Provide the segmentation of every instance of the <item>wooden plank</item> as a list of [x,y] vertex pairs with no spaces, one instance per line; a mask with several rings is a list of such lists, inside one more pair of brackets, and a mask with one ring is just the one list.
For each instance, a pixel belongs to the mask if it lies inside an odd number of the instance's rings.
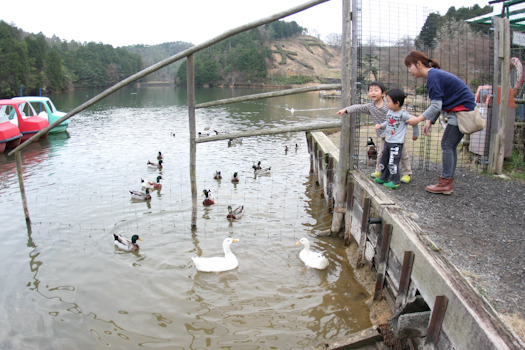
[[377,274],[375,290],[373,300],[380,300],[382,296],[382,293],[386,271],[386,269],[388,262],[388,257],[390,249],[390,245],[392,230],[392,224],[385,224],[383,230],[381,249],[378,259],[377,270]]
[[448,297],[441,295],[436,297],[428,329],[427,335],[425,341],[424,349],[433,349],[437,345],[441,331],[443,322],[448,304]]
[[395,306],[396,310],[397,310],[404,306],[406,302],[406,298],[408,291],[411,278],[411,274],[415,255],[413,251],[405,251],[404,256],[401,274],[397,297],[396,298]]
[[371,204],[371,198],[365,198],[363,207],[363,211],[361,225],[361,233],[358,250],[357,255],[357,267],[361,267],[365,264],[365,259],[364,255],[366,243],[366,239],[368,228],[368,220],[370,212]]
[[320,85],[289,89],[269,92],[257,94],[247,95],[225,99],[217,100],[203,103],[195,105],[196,109],[211,107],[235,103],[262,99],[274,97],[284,96],[308,92],[314,91],[333,90],[337,90],[342,88],[342,84],[324,84]]
[[197,143],[202,143],[214,141],[234,139],[239,138],[246,137],[250,137],[264,135],[270,135],[286,133],[293,132],[297,132],[319,130],[337,128],[341,127],[341,121],[335,121],[333,122],[326,122],[307,124],[274,128],[266,128],[254,130],[249,130],[240,132],[225,134],[215,135],[207,137],[201,137],[196,140]]

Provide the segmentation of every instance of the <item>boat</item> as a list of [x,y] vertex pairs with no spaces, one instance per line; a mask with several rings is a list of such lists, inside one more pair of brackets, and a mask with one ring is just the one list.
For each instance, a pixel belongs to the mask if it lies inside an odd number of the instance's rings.
[[[48,120],[48,123],[51,124],[58,120],[67,114],[67,113],[57,110],[57,109],[49,97],[39,96],[23,96],[12,98],[19,100],[24,100],[30,103],[35,110],[38,111],[38,116]],[[49,133],[55,133],[62,132],[66,131],[70,121],[68,118],[50,130]]]
[[7,114],[3,113],[4,109],[2,108],[0,111],[0,153],[2,153],[7,149],[11,149],[15,148],[19,145],[21,141],[22,135],[20,131],[17,126],[10,122],[9,118]]
[[[12,124],[16,126],[22,135],[21,142],[23,143],[41,130],[47,127],[49,124],[47,120],[38,116],[32,106],[25,100],[4,99],[0,101],[0,114],[5,114]],[[46,133],[40,137],[42,138],[46,138],[48,133]]]

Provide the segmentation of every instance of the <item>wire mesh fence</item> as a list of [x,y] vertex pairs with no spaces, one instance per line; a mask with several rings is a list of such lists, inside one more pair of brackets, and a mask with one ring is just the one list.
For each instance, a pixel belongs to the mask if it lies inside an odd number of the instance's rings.
[[[380,81],[388,88],[402,88],[407,96],[404,107],[411,114],[418,116],[430,105],[425,80],[413,78],[404,63],[405,56],[412,50],[419,50],[440,64],[441,68],[457,76],[465,82],[475,94],[477,103],[488,122],[485,130],[464,137],[458,148],[458,167],[465,167],[474,170],[487,171],[491,132],[490,125],[492,98],[492,84],[494,73],[494,39],[490,24],[469,23],[463,20],[450,19],[432,11],[427,7],[389,2],[376,2],[372,0],[358,0],[358,76],[357,80],[358,94],[358,103],[366,103],[370,100],[367,94],[369,82]],[[519,100],[525,98],[525,92],[522,86],[523,78],[521,63],[525,57],[525,37],[520,28],[513,27],[511,83],[515,106],[509,109],[506,139],[506,160],[523,169],[524,139],[523,106]],[[441,117],[428,136],[421,135],[417,141],[412,141],[411,134],[407,134],[405,145],[409,152],[412,167],[427,170],[431,164],[441,164],[441,140],[447,120]],[[378,143],[372,120],[368,115],[359,115],[357,121],[359,127],[354,140],[360,147],[356,148],[354,157],[359,160],[355,166],[362,167],[367,161],[367,142],[371,136]],[[436,21],[442,21],[440,26],[432,25]],[[408,19],[400,22],[399,17]],[[525,8],[525,3],[518,6]]]

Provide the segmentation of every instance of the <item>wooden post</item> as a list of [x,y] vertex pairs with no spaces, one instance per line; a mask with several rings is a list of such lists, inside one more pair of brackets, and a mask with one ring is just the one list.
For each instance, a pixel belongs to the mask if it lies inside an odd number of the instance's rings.
[[[354,189],[354,182],[349,182],[347,186],[346,205],[346,214],[350,213],[353,209],[353,205],[354,197],[353,199]],[[350,245],[351,229],[351,223],[348,224],[349,225],[345,225],[344,243],[346,247],[347,246]],[[348,219],[347,222],[348,223]]]
[[192,201],[192,211],[191,226],[196,228],[197,214],[197,195],[196,172],[196,132],[195,109],[195,93],[194,70],[194,56],[192,54],[187,57],[187,94],[188,104],[189,126],[190,138],[189,136],[190,150],[190,177]]
[[[352,59],[351,50],[352,42],[351,33],[352,15],[350,5],[350,0],[342,0],[343,6],[342,12],[343,14],[343,28],[342,32],[343,48],[341,76],[342,84],[342,93],[341,95],[342,107],[348,106],[351,102],[351,88],[352,82],[350,76],[350,69],[352,65]],[[348,164],[347,160],[349,155],[350,139],[350,120],[351,116],[344,114],[341,118],[340,147],[335,194],[335,207],[343,207],[345,200],[345,190],[347,183]],[[338,233],[341,229],[343,222],[344,214],[334,210],[332,221],[331,232]]]
[[442,325],[445,315],[448,304],[448,298],[445,296],[437,296],[435,302],[431,317],[425,342],[423,349],[427,350],[434,349],[438,342],[442,327]]
[[362,218],[361,227],[361,235],[357,255],[357,262],[356,267],[360,267],[364,266],[365,256],[364,257],[365,251],[367,234],[368,230],[368,221],[370,213],[371,203],[371,198],[365,198],[364,201]]
[[415,255],[413,251],[405,251],[399,285],[398,292],[395,303],[395,309],[398,310],[405,305],[411,278],[411,273]]
[[15,151],[15,156],[16,162],[17,172],[19,183],[20,190],[25,218],[29,229],[30,229],[29,225],[31,224],[28,208],[26,195],[22,169],[22,162],[21,158],[20,151],[16,152]]
[[392,230],[392,224],[385,224],[383,230],[383,235],[381,249],[379,256],[377,268],[377,274],[375,290],[374,296],[373,300],[380,300],[382,296],[382,293],[388,260]]
[[[503,18],[494,18],[496,24],[494,33],[495,39],[494,51],[495,49],[495,59],[497,53],[497,61],[501,64],[495,64],[495,69],[500,70],[501,82],[499,109],[497,103],[498,98],[493,98],[493,113],[497,107],[498,113],[497,124],[494,118],[494,113],[492,114],[490,147],[488,172],[494,174],[501,174],[503,170],[503,166],[505,149],[505,129],[508,111],[510,80],[510,23],[509,19]],[[498,96],[498,81],[495,80],[492,90],[494,96]]]

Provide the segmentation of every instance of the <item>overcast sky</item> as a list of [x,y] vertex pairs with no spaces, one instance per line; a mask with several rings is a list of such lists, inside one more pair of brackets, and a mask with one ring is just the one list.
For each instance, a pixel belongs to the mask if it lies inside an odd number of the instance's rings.
[[[27,32],[36,33],[42,32],[47,38],[55,35],[65,41],[92,42],[109,44],[115,47],[138,44],[154,45],[166,42],[180,41],[198,44],[239,26],[291,8],[307,2],[307,0],[154,0],[149,1],[127,0],[94,0],[78,2],[69,0],[25,0],[21,2],[13,1],[3,1],[0,12],[0,19]],[[332,33],[341,34],[342,0],[331,0],[284,19],[288,21],[296,21],[299,25],[308,29],[310,33],[318,33],[321,39]],[[488,5],[488,1],[464,0],[438,0],[427,7],[444,15],[450,6],[472,6],[476,4],[482,6]],[[420,0],[381,0],[381,5],[386,2],[412,6],[419,6],[424,2]],[[407,13],[402,13],[401,23],[407,20]],[[364,4],[371,0],[362,0]]]

